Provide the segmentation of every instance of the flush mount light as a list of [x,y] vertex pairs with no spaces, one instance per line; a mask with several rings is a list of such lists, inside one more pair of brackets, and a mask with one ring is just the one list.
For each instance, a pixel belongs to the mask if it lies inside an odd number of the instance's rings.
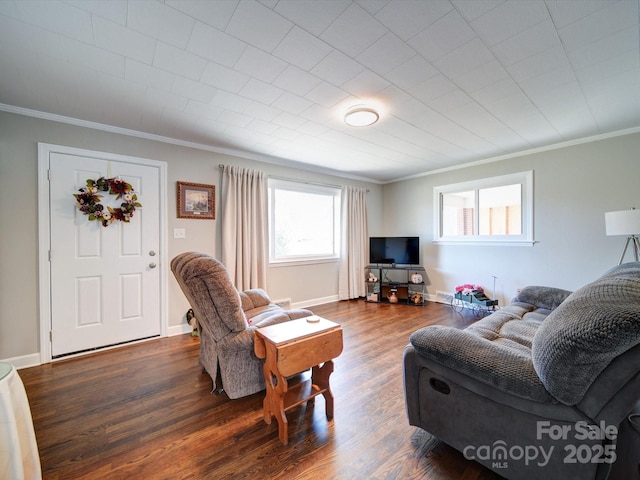
[[357,105],[349,109],[344,116],[344,120],[347,125],[359,127],[372,125],[378,121],[379,115],[375,109],[362,105]]

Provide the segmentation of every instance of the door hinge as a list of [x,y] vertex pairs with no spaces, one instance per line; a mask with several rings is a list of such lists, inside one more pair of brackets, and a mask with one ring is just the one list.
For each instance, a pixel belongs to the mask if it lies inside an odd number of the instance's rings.
[[47,174],[48,181],[51,181],[52,173],[51,169],[48,169]]
[[52,331],[49,332],[50,342],[52,342]]
[[48,261],[51,262],[52,258],[52,254],[50,249],[48,252]]

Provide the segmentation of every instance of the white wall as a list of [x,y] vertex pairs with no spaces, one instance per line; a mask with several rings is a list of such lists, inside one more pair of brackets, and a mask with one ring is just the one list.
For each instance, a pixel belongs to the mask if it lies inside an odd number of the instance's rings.
[[[233,164],[258,168],[271,175],[337,185],[350,184],[368,188],[370,235],[419,235],[430,295],[440,291],[450,292],[459,283],[480,283],[491,289],[494,275],[498,277],[496,293],[502,305],[513,296],[517,288],[532,284],[551,285],[574,290],[617,263],[624,241],[623,237],[607,237],[604,233],[604,212],[640,206],[640,160],[640,134],[634,134],[422,177],[383,186],[312,173],[221,154],[104,132],[0,111],[0,359],[13,359],[31,356],[39,351],[37,242],[37,142],[44,142],[166,161],[168,165],[168,228],[186,228],[187,239],[177,241],[169,235],[168,258],[187,250],[197,250],[220,256],[220,221],[176,219],[175,181],[182,180],[216,185],[218,218],[220,202],[220,164]],[[433,186],[534,169],[535,237],[535,247],[438,246],[433,244]],[[274,299],[291,298],[294,304],[306,304],[337,298],[337,264],[273,267],[268,274],[268,291]],[[169,327],[183,326],[183,316],[188,306],[173,277],[169,274]]]
[[[625,238],[605,236],[604,212],[640,206],[640,158],[640,133],[608,139],[421,177],[383,186],[383,202],[385,235],[420,234],[422,257],[429,281],[428,294],[435,295],[437,291],[452,292],[455,286],[464,283],[481,284],[491,291],[493,287],[493,275],[497,277],[495,294],[502,306],[515,295],[517,288],[529,285],[546,285],[575,290],[617,264]],[[537,243],[531,247],[437,245],[433,244],[433,186],[448,184],[517,172],[534,170],[534,235]],[[633,257],[627,253],[627,262]]]
[[[38,275],[37,268],[38,243],[37,218],[37,143],[41,142],[165,161],[168,166],[168,259],[181,252],[194,249],[220,257],[220,164],[226,164],[257,168],[271,175],[336,185],[355,185],[369,189],[370,224],[374,230],[380,230],[382,186],[378,185],[308,172],[206,151],[84,128],[56,122],[3,112],[0,114],[0,359],[11,359],[18,364],[20,359],[31,358],[39,351]],[[290,298],[294,304],[309,304],[320,300],[337,298],[338,288],[337,264],[328,264],[271,268],[268,275],[268,290],[273,299]],[[176,215],[176,184],[178,180],[216,185],[216,220],[200,220],[178,219]],[[173,331],[185,325],[183,316],[189,306],[173,277],[169,272],[168,322]],[[173,228],[185,228],[186,239],[173,239]]]

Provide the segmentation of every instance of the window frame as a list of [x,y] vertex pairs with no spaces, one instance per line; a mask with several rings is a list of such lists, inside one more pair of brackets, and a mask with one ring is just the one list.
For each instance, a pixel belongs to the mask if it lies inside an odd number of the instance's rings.
[[[290,179],[285,179],[270,177],[268,179],[268,236],[269,246],[268,257],[269,265],[274,266],[284,266],[290,264],[307,264],[333,262],[338,261],[340,257],[340,229],[341,201],[341,188],[336,186],[323,185]],[[276,190],[285,190],[303,193],[313,193],[333,197],[333,254],[316,254],[304,255],[276,256],[275,249],[276,242],[275,235],[275,208],[271,208],[274,203]]]
[[[534,237],[534,223],[533,170],[516,173],[439,186],[434,187],[434,243],[442,245],[481,245],[514,246],[533,246],[535,242]],[[522,231],[520,235],[480,235],[476,233],[472,235],[443,235],[443,195],[459,192],[473,191],[476,199],[476,206],[474,210],[474,231],[478,232],[479,209],[477,199],[481,189],[512,185],[521,184],[521,227]]]

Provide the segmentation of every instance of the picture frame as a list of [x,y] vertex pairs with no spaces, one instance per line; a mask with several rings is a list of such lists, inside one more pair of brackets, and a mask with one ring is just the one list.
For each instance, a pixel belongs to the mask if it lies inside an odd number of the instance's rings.
[[215,219],[215,185],[210,185],[197,183],[177,181],[177,214],[178,218],[204,219]]

